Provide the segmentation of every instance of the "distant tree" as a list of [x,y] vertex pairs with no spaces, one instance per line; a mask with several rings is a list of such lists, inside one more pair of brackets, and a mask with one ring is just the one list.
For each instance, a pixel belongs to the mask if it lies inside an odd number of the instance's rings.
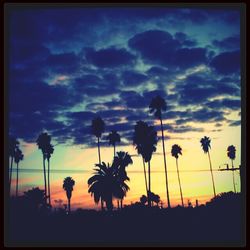
[[211,141],[209,137],[204,136],[200,141],[202,148],[205,154],[208,153],[209,162],[210,166],[210,170],[212,179],[213,187],[214,196],[216,196],[215,187],[214,179],[213,177],[212,166],[210,156],[209,149],[211,148],[210,143]]
[[48,165],[48,192],[49,204],[51,207],[51,200],[50,185],[50,160],[52,153],[53,155],[54,149],[53,145],[49,144],[48,145],[46,149],[46,154]]
[[47,196],[48,198],[47,192],[47,188],[46,175],[46,171],[45,162],[47,155],[47,149],[50,144],[51,138],[47,133],[41,133],[37,139],[36,142],[39,149],[41,149],[43,157],[43,162],[44,178],[45,193],[46,199],[46,204],[47,202]]
[[179,145],[175,144],[172,147],[172,148],[171,152],[172,156],[176,158],[176,163],[177,171],[178,179],[179,183],[180,191],[182,206],[184,207],[184,205],[182,191],[180,179],[178,165],[178,159],[179,155],[182,155],[182,149]]
[[145,205],[147,202],[148,201],[147,196],[143,195],[140,197],[140,200],[141,204]]
[[9,155],[11,159],[11,162],[9,172],[9,193],[11,190],[12,174],[13,162],[15,155],[16,149],[18,148],[19,142],[17,139],[12,136],[10,136],[9,139]]
[[18,195],[18,179],[19,175],[18,177],[19,169],[19,162],[23,160],[24,155],[23,155],[21,150],[18,148],[17,148],[15,152],[15,154],[14,159],[16,164],[17,170],[16,186],[16,198]]
[[232,165],[232,170],[233,168],[232,172],[233,176],[233,180],[234,192],[236,193],[235,181],[234,174],[234,167],[233,162],[235,159],[235,154],[236,150],[235,146],[231,145],[232,146],[228,146],[227,151],[227,156],[231,159]]
[[113,198],[117,198],[120,199],[126,195],[126,193],[129,189],[128,185],[125,182],[130,179],[128,179],[128,177],[124,179],[125,178],[121,178],[118,174],[117,167],[118,166],[113,163],[111,166],[107,165],[103,162],[102,164],[96,164],[95,172],[93,176],[88,179],[88,183],[89,187],[88,192],[92,195],[94,195],[94,200],[96,204],[98,204],[100,199],[104,200],[106,204],[107,209],[112,212],[113,206]]
[[152,99],[150,105],[149,104],[150,113],[154,113],[154,116],[158,119],[159,119],[161,124],[162,140],[163,151],[164,165],[165,175],[166,181],[166,185],[167,199],[169,209],[171,207],[170,202],[169,193],[168,182],[167,169],[166,156],[164,138],[164,132],[162,118],[162,112],[165,111],[166,111],[167,107],[165,100],[160,96],[158,95]]
[[63,184],[63,188],[66,192],[66,194],[68,201],[68,211],[70,214],[71,210],[71,205],[70,203],[72,195],[73,187],[75,185],[75,181],[70,177],[66,177],[64,180]]
[[39,209],[40,207],[45,205],[46,201],[45,194],[44,190],[40,190],[37,186],[36,188],[32,188],[32,189],[25,192],[24,193],[24,197],[30,206],[35,210]]
[[120,135],[116,132],[118,131],[112,130],[111,134],[110,132],[108,136],[107,135],[107,140],[109,140],[109,145],[112,145],[114,148],[114,156],[115,158],[116,150],[116,143],[119,143],[120,141]]
[[157,203],[155,204],[159,207],[160,200],[160,196],[152,192],[151,193],[151,201],[155,203]]

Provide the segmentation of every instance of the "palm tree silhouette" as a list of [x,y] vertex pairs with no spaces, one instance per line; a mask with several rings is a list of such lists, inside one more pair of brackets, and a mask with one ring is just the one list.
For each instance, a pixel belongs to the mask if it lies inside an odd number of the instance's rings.
[[15,155],[16,150],[18,147],[19,143],[17,139],[12,136],[10,136],[9,141],[9,155],[11,159],[10,169],[9,178],[9,193],[11,190],[12,174],[13,162]]
[[211,141],[209,137],[204,136],[200,141],[202,148],[205,154],[208,153],[209,162],[210,166],[210,170],[212,179],[213,187],[214,197],[216,196],[215,187],[214,179],[213,177],[212,166],[210,157],[209,148],[211,148],[210,143]]
[[43,157],[43,162],[44,178],[45,193],[46,199],[46,203],[47,201],[47,190],[46,175],[46,171],[45,162],[47,155],[47,148],[48,148],[50,144],[51,138],[47,133],[41,133],[37,139],[36,141],[39,149],[41,149]]
[[140,197],[140,200],[141,204],[145,205],[147,202],[148,201],[147,196],[143,195]]
[[95,172],[93,176],[88,179],[88,183],[89,187],[88,192],[91,193],[91,196],[94,195],[94,200],[96,204],[98,204],[100,199],[104,200],[106,204],[107,209],[112,212],[113,206],[113,198],[117,198],[120,199],[124,197],[129,189],[128,185],[125,182],[130,179],[129,178],[124,176],[122,178],[117,174],[118,172],[117,168],[118,168],[117,164],[113,162],[112,166],[106,165],[103,161],[102,164],[96,164]]
[[46,205],[46,199],[44,190],[40,190],[37,186],[36,188],[33,188],[25,192],[24,193],[24,198],[26,199],[33,209],[37,210],[40,206],[42,206]]
[[228,145],[227,152],[227,156],[231,159],[232,165],[232,170],[233,168],[232,172],[233,176],[233,180],[234,192],[236,193],[235,181],[234,174],[234,168],[233,161],[235,158],[235,154],[236,150],[235,146],[231,145],[229,147]]
[[107,140],[109,140],[109,145],[113,145],[114,149],[114,158],[116,153],[115,146],[116,148],[116,143],[119,143],[120,141],[120,135],[116,132],[118,131],[112,130],[112,132],[107,136]]
[[[152,192],[151,191],[151,176],[150,163],[152,156],[153,152],[157,151],[156,150],[157,140],[157,132],[156,132],[154,127],[153,126],[149,126],[144,122],[140,121],[136,123],[140,125],[139,126],[142,130],[143,131],[137,133],[136,131],[135,131],[133,141],[134,139],[134,143],[136,146],[138,153],[140,153],[144,159],[145,162],[148,163],[148,193]],[[149,194],[148,197],[148,206],[151,207],[151,202]],[[138,129],[135,125],[135,130]]]
[[179,154],[182,155],[182,149],[179,145],[175,144],[172,147],[172,148],[171,152],[172,156],[176,158],[176,163],[178,178],[180,190],[181,199],[182,203],[183,208],[184,206],[182,191],[180,179],[178,165],[178,160]]
[[19,167],[18,169],[19,165],[19,161],[23,160],[24,155],[23,155],[21,150],[18,148],[17,148],[15,152],[15,154],[14,159],[16,164],[17,170],[16,185],[16,198],[18,195],[18,178],[19,176],[18,177],[19,171]]
[[66,177],[63,182],[63,188],[66,192],[67,197],[68,201],[68,211],[70,214],[71,210],[71,205],[70,203],[72,195],[73,187],[75,185],[75,181],[70,177]]
[[51,207],[51,200],[50,185],[50,160],[52,153],[53,155],[54,149],[53,145],[49,144],[46,149],[46,154],[48,166],[48,192],[49,204]]
[[166,185],[167,199],[169,209],[171,207],[170,202],[168,184],[167,168],[166,157],[165,147],[164,138],[164,134],[162,118],[162,111],[166,111],[166,103],[164,99],[160,96],[158,95],[152,99],[150,105],[149,104],[150,113],[154,113],[155,117],[160,120],[161,125],[162,139],[163,152],[164,160],[164,166],[166,182]]

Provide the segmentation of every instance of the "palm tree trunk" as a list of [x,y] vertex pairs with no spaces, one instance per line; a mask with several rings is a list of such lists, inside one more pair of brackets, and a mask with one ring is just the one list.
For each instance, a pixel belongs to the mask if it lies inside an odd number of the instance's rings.
[[143,164],[144,172],[145,182],[146,190],[146,194],[148,194],[148,188],[147,181],[146,172],[145,161],[143,157],[142,156]]
[[117,201],[117,210],[119,210],[119,198]]
[[115,156],[116,152],[116,148],[114,143],[114,158]]
[[215,187],[214,178],[213,177],[212,166],[210,156],[209,149],[208,151],[208,155],[209,159],[210,169],[212,180],[213,186],[214,198],[216,196]]
[[99,160],[99,164],[101,164],[101,160],[100,147],[100,141],[99,140],[100,138],[98,136],[98,154]]
[[233,159],[232,161],[232,168],[233,180],[234,192],[236,193],[235,181],[234,172]]
[[164,161],[165,174],[166,180],[166,188],[167,196],[168,208],[170,208],[171,207],[170,202],[169,196],[168,181],[167,171],[166,156],[165,150],[164,137],[163,126],[162,121],[162,117],[160,120],[161,124],[162,138],[163,151]]
[[18,195],[18,163],[16,164],[17,166],[17,176],[16,179],[17,177],[16,182],[16,198]]
[[43,154],[43,163],[44,177],[45,192],[45,202],[47,205],[47,189],[46,176],[45,161],[45,157]]
[[106,206],[108,210],[108,211],[112,211],[113,209],[112,195],[109,197],[108,198],[106,201]]
[[148,161],[148,176],[149,180],[148,193],[147,192],[148,198],[148,206],[151,207],[151,194],[150,196],[151,192],[151,183],[150,168],[150,161]]
[[12,175],[12,171],[13,161],[14,157],[12,155],[11,160],[10,172],[9,185],[9,194],[11,194],[11,189]]
[[120,205],[122,206],[120,206],[122,210],[123,206],[123,199],[120,200]]
[[50,190],[50,162],[49,157],[47,161],[48,161],[48,193],[49,201],[49,205],[51,205],[51,201]]
[[71,211],[70,200],[70,199],[68,199],[68,209],[69,215]]
[[177,170],[178,178],[180,190],[181,199],[182,203],[183,208],[184,206],[182,191],[180,179],[178,165],[178,161],[176,157],[176,162]]

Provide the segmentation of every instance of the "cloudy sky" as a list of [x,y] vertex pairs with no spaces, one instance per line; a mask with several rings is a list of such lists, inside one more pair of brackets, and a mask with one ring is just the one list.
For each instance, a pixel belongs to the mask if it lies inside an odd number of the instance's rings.
[[[27,8],[9,10],[7,29],[8,34],[9,131],[20,140],[25,159],[22,164],[27,168],[42,168],[41,155],[34,143],[40,132],[46,131],[51,135],[55,146],[54,161],[55,168],[83,168],[91,170],[97,161],[96,140],[90,129],[91,120],[99,114],[107,126],[101,142],[105,160],[111,162],[112,150],[104,139],[108,132],[114,129],[120,133],[122,140],[119,148],[136,155],[131,139],[136,121],[143,120],[159,128],[159,124],[149,112],[148,106],[152,97],[159,93],[167,102],[167,110],[164,114],[164,124],[166,138],[169,142],[168,152],[171,145],[177,142],[182,146],[190,162],[192,158],[190,146],[195,144],[202,160],[197,168],[208,168],[208,160],[200,150],[199,139],[205,135],[212,137],[212,150],[215,145],[222,148],[221,154],[213,157],[218,165],[226,162],[226,147],[231,144],[236,145],[238,162],[240,157],[241,92],[240,83],[240,13],[238,9],[172,8],[69,8]],[[161,145],[160,140],[157,149],[159,164],[163,168]],[[186,168],[191,168],[190,164],[186,163]],[[62,163],[63,157],[69,158]],[[137,169],[141,169],[140,161]]]

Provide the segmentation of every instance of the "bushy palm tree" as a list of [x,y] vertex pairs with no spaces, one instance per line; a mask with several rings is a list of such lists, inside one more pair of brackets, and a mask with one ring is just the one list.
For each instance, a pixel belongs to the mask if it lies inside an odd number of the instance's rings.
[[93,118],[91,127],[92,131],[92,134],[96,136],[98,140],[98,152],[99,160],[99,164],[101,164],[101,160],[100,147],[100,140],[101,136],[105,129],[105,124],[103,120],[99,117],[98,117],[94,119]]
[[184,205],[182,191],[180,179],[178,165],[178,159],[179,155],[182,155],[182,149],[179,145],[175,144],[172,147],[172,148],[171,152],[172,156],[176,158],[176,163],[177,171],[178,179],[179,183],[180,191],[182,206],[184,207]]
[[75,185],[75,181],[70,177],[66,177],[63,182],[63,188],[66,192],[66,194],[68,201],[68,211],[70,214],[71,210],[71,203],[70,203],[72,195],[73,187]]
[[15,156],[16,149],[18,148],[19,142],[17,139],[12,136],[10,136],[9,139],[9,155],[11,159],[11,161],[9,173],[9,191],[11,191],[12,174],[13,165],[13,161]]
[[36,142],[38,146],[39,149],[41,149],[43,157],[43,164],[44,178],[44,182],[45,190],[46,202],[47,200],[47,188],[46,175],[46,171],[45,162],[47,155],[47,148],[48,148],[50,144],[51,138],[47,133],[41,133],[37,139]]
[[160,120],[162,136],[163,155],[164,161],[164,166],[166,182],[166,185],[167,199],[169,209],[171,207],[170,202],[169,194],[168,181],[167,170],[166,155],[164,139],[164,134],[162,118],[162,113],[164,110],[165,112],[167,107],[165,101],[162,97],[158,95],[152,99],[150,105],[149,104],[150,113],[154,113],[155,117]]
[[23,160],[24,155],[23,155],[21,150],[18,148],[17,148],[15,152],[15,154],[14,159],[16,164],[17,170],[16,185],[16,196],[18,196],[18,179],[19,175],[18,177],[19,171],[19,163],[22,159]]
[[[142,131],[138,132],[138,133],[135,131],[133,140],[137,150],[139,154],[141,154],[145,162],[148,163],[148,192],[151,192],[151,172],[150,167],[151,169],[150,163],[152,156],[153,152],[157,151],[156,150],[157,140],[157,132],[156,132],[154,127],[153,126],[149,126],[144,122],[140,121],[136,123],[139,124],[140,128],[142,128],[143,132],[143,136],[141,135]],[[148,204],[149,208],[151,205],[150,197],[148,194],[148,200],[149,200]],[[135,127],[136,130],[139,127]]]
[[215,185],[213,176],[212,167],[209,150],[211,147],[210,142],[211,144],[211,141],[209,137],[205,136],[200,140],[200,141],[202,148],[205,154],[207,153],[208,155],[210,167],[211,176],[212,178],[213,188],[214,196],[216,196],[215,187]]
[[119,143],[120,141],[120,135],[116,132],[118,131],[112,130],[107,137],[107,140],[109,140],[109,145],[112,145],[114,148],[114,156],[115,158],[116,150],[116,143]]
[[128,185],[125,182],[130,179],[128,177],[124,178],[120,178],[120,176],[116,173],[118,173],[117,169],[117,165],[113,163],[112,166],[106,165],[103,161],[102,164],[96,164],[95,172],[93,176],[88,179],[88,183],[89,187],[88,192],[92,195],[94,195],[94,200],[97,205],[100,199],[101,199],[105,201],[107,209],[112,212],[113,206],[113,198],[122,199],[120,198],[124,197],[129,189]]
[[49,144],[46,149],[46,156],[48,164],[48,191],[49,205],[51,205],[51,200],[50,185],[50,160],[52,153],[53,155],[54,149],[53,145]]
[[236,150],[235,146],[231,145],[229,147],[228,145],[227,152],[227,156],[231,159],[232,165],[233,180],[234,192],[236,193],[235,181],[234,174],[234,168],[233,161],[235,158],[235,154]]

